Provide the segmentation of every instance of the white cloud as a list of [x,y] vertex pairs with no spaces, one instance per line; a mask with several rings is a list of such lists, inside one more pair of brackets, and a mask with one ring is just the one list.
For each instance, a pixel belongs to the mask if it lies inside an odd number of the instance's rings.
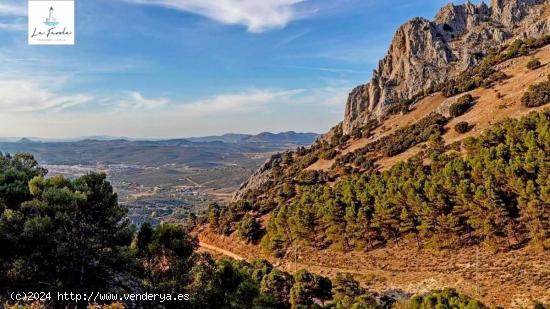
[[5,49],[0,49],[0,67],[2,67],[0,74],[0,115],[8,115],[15,118],[19,117],[23,113],[28,113],[57,112],[89,102],[95,98],[91,95],[81,93],[71,94],[66,92],[65,86],[74,80],[71,75],[63,74],[59,72],[44,70],[43,61],[49,57],[37,58],[27,57],[21,54]]
[[10,2],[9,1],[5,3],[0,3],[0,16],[26,16],[27,14],[27,9],[26,5],[27,1],[24,1]]
[[26,24],[22,22],[23,17],[27,16],[27,10],[26,1],[18,1],[16,2],[8,0],[2,0],[2,3],[0,3],[0,16],[3,20],[0,20],[0,30],[9,31],[22,31],[26,30]]
[[193,102],[189,104],[183,104],[178,108],[184,112],[197,113],[210,113],[233,112],[249,112],[266,106],[267,104],[281,102],[286,102],[304,91],[296,88],[296,90],[282,90],[278,91],[270,90],[254,90],[232,94],[221,94],[214,97],[203,100]]
[[122,102],[121,107],[126,108],[131,108],[141,110],[147,110],[159,108],[165,106],[169,103],[169,100],[164,98],[150,99],[145,98],[140,92],[134,91],[129,93],[130,100]]
[[196,101],[184,102],[175,101],[164,98],[147,98],[140,92],[136,91],[128,92],[126,97],[108,98],[104,99],[105,106],[110,107],[120,112],[167,112],[185,117],[201,117],[205,115],[219,114],[250,113],[270,111],[272,107],[293,106],[310,106],[314,108],[328,108],[343,109],[350,89],[349,87],[328,87],[305,89],[285,89],[281,90],[265,89],[256,89],[233,93],[223,93]]
[[[164,98],[152,98],[139,92],[129,92],[110,95],[64,95],[61,91],[45,90],[42,86],[35,84],[24,84],[19,89],[15,88],[15,82],[7,87],[5,82],[0,82],[0,92],[12,99],[8,105],[4,99],[0,99],[0,131],[5,136],[68,137],[90,135],[104,135],[152,138],[163,138],[208,135],[232,132],[256,133],[264,131],[278,132],[291,130],[323,132],[342,119],[345,90],[335,87],[277,90],[267,89],[256,89],[234,93],[221,94],[197,101],[181,102]],[[75,104],[86,104],[78,108],[66,108]],[[6,92],[3,88],[9,88],[11,92]],[[48,111],[46,116],[43,111]]]
[[13,31],[25,31],[26,29],[26,25],[21,23],[4,23],[0,22],[0,30]]
[[102,98],[101,102],[103,106],[114,111],[123,113],[130,112],[134,113],[145,112],[163,112],[176,113],[184,117],[186,116],[193,117],[209,114],[232,113],[239,113],[257,111],[266,108],[271,104],[291,102],[298,99],[298,95],[304,91],[300,89],[288,90],[261,90],[255,89],[236,93],[230,93],[220,94],[199,100],[186,102],[181,102],[167,99],[162,97],[156,98],[145,97],[141,92],[135,91],[131,91],[122,96],[118,95]]
[[26,80],[0,80],[0,114],[27,113],[31,112],[52,111],[58,111],[62,110],[91,101],[93,99],[91,96],[83,94],[69,95],[63,95],[55,92],[49,89],[42,84],[36,81]]
[[273,29],[278,29],[283,28],[292,21],[309,16],[312,12],[299,9],[298,5],[306,0],[127,0],[125,1],[139,4],[156,5],[200,15],[225,24],[234,25],[243,25],[247,27],[248,31],[257,33]]

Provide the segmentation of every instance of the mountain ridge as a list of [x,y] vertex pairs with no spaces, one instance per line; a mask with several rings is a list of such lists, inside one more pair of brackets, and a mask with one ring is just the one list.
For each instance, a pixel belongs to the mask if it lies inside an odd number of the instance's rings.
[[[549,1],[493,1],[491,8],[483,4],[448,5],[441,9],[434,22],[421,18],[414,19],[400,28],[395,39],[405,38],[405,51],[394,41],[386,58],[380,62],[399,78],[381,86],[392,88],[388,95],[403,94],[398,100],[368,105],[369,84],[357,87],[349,98],[359,102],[357,113],[350,117],[348,104],[346,118],[310,147],[274,155],[234,193],[231,204],[211,206],[198,232],[200,241],[250,259],[267,256],[291,269],[292,262],[317,273],[334,275],[344,267],[372,286],[372,273],[379,271],[387,274],[383,281],[374,284],[387,291],[398,286],[410,291],[411,284],[436,277],[444,280],[436,283],[437,287],[448,286],[472,293],[471,287],[480,284],[484,292],[482,299],[493,305],[521,308],[533,300],[550,301],[546,292],[550,287],[549,259],[550,233],[548,202],[548,170],[550,104],[550,36],[548,32]],[[443,270],[443,261],[434,262],[434,271],[423,275],[425,262],[440,254],[463,255],[463,259]],[[518,254],[528,263],[540,263],[536,281],[521,277],[522,267],[510,267]],[[476,270],[472,273],[472,253],[481,248],[488,253],[482,268],[487,275],[480,281]],[[377,260],[381,265],[364,266],[370,260]],[[472,49],[464,40],[470,38],[469,44],[481,44]],[[501,291],[505,283],[513,293]],[[509,256],[501,261],[497,252]],[[423,89],[418,95],[408,90]],[[404,260],[420,254],[417,260]],[[410,278],[409,282],[401,282],[402,277]],[[425,64],[433,58],[435,65]],[[445,40],[441,31],[448,32]],[[410,68],[412,77],[405,74]],[[424,69],[421,75],[416,68]]]
[[102,141],[106,142],[113,141],[147,141],[156,142],[180,140],[186,140],[190,142],[210,142],[217,141],[227,143],[260,142],[270,143],[277,142],[285,142],[291,144],[295,144],[299,145],[312,143],[315,139],[321,136],[320,134],[311,132],[305,132],[288,131],[276,133],[268,132],[263,132],[256,134],[232,133],[228,133],[221,135],[217,135],[196,137],[170,138],[159,139],[155,138],[134,138],[118,136],[99,135],[93,136],[86,136],[66,138],[56,138],[24,137],[0,137],[0,142],[19,142],[36,143],[40,142],[49,143],[53,143],[95,141]]
[[192,167],[219,166],[231,165],[240,160],[255,169],[258,165],[253,153],[270,153],[311,144],[320,136],[314,133],[305,133],[285,132],[287,133],[251,135],[238,135],[235,141],[235,135],[225,136],[231,140],[224,143],[224,137],[215,137],[200,139],[189,139],[185,138],[160,140],[100,139],[86,139],[74,141],[43,141],[24,138],[14,141],[0,141],[0,152],[7,153],[27,152],[35,154],[38,160],[46,164],[63,165],[72,165],[79,164],[94,165],[98,162],[113,164],[124,164],[155,165],[159,162],[164,162],[168,164],[184,164]]
[[493,0],[490,8],[483,2],[476,5],[469,2],[460,5],[448,4],[439,11],[433,21],[422,18],[415,18],[400,26],[395,35],[385,57],[381,60],[370,81],[353,89],[348,98],[342,128],[345,134],[349,134],[355,129],[364,125],[370,120],[379,119],[387,115],[396,104],[409,101],[423,92],[432,92],[449,79],[480,63],[489,50],[517,38],[538,37],[548,33],[550,26],[550,20],[547,15],[547,0]]
[[[417,16],[399,27],[388,49],[388,53],[379,63],[370,82],[358,86],[352,90],[347,99],[343,121],[332,128],[321,138],[325,141],[329,141],[335,136],[346,136],[355,135],[363,128],[382,121],[397,110],[409,110],[421,99],[440,91],[454,78],[481,64],[483,60],[517,38],[539,38],[550,32],[550,0],[493,0],[490,8],[483,1],[476,5],[469,2],[457,5],[450,3],[439,10],[433,22]],[[235,192],[233,201],[236,202],[250,191],[266,184],[271,176],[270,161],[268,161]]]
[[205,141],[220,141],[228,143],[272,143],[295,144],[309,144],[322,135],[310,132],[303,132],[287,131],[285,132],[276,133],[268,132],[263,132],[256,134],[246,134],[232,133],[216,136],[194,137],[186,139],[192,141],[204,142]]

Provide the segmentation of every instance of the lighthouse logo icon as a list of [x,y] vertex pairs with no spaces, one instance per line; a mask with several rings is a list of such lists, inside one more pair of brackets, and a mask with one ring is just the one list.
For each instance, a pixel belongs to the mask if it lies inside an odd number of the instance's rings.
[[[75,41],[75,9],[74,0],[28,0],[28,41],[29,45],[74,45]],[[4,0],[0,0],[2,4]],[[0,27],[1,25],[1,17],[0,19]],[[2,307],[0,302],[0,308]]]
[[43,23],[49,26],[57,26],[59,23],[56,18],[55,15],[55,11],[53,7],[50,7],[49,11],[49,15],[45,22]]

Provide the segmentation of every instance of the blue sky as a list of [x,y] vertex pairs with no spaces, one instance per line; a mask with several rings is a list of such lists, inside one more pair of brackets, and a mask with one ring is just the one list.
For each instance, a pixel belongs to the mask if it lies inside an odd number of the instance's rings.
[[155,138],[197,136],[233,132],[252,133],[289,130],[323,132],[342,120],[347,93],[355,86],[368,81],[380,58],[384,56],[394,32],[399,25],[414,16],[432,17],[447,0],[308,0],[108,0],[76,1],[76,46],[27,46],[26,0],[0,0],[0,136],[70,137],[74,136],[103,135]]

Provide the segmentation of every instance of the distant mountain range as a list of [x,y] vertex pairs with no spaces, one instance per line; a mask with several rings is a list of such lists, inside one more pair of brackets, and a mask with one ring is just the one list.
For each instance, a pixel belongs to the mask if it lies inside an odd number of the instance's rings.
[[262,159],[254,154],[266,154],[308,145],[314,142],[319,135],[312,133],[285,132],[276,134],[272,133],[262,133],[257,135],[233,134],[197,138],[158,140],[130,140],[125,138],[89,137],[79,140],[54,140],[26,138],[11,138],[0,139],[0,152],[7,153],[28,152],[33,154],[42,164],[59,164],[64,165],[129,164],[155,166],[166,164],[179,164],[200,168],[233,165],[256,167]]
[[119,136],[119,137],[103,135],[74,137],[72,138],[56,138],[22,137],[0,137],[0,142],[17,142],[21,143],[42,142],[75,142],[91,140],[98,141],[111,141],[115,140],[138,141],[155,141],[186,140],[192,142],[213,142],[236,143],[258,143],[279,144],[302,145],[308,145],[314,142],[320,135],[316,133],[299,133],[292,131],[277,133],[263,132],[256,135],[250,134],[229,133],[222,135],[198,137],[193,137],[177,139],[148,139],[132,138]]
[[243,134],[226,134],[219,136],[212,136],[193,138],[187,138],[187,140],[195,142],[207,142],[220,141],[226,143],[262,143],[284,145],[288,144],[301,145],[308,145],[314,142],[319,136],[319,134],[313,133],[299,133],[292,131],[277,133],[263,132],[257,135]]
[[74,142],[86,140],[97,140],[101,141],[118,140],[132,140],[131,138],[123,137],[118,137],[103,135],[99,135],[97,136],[85,136],[65,138],[51,138],[29,137],[0,137],[0,142]]

